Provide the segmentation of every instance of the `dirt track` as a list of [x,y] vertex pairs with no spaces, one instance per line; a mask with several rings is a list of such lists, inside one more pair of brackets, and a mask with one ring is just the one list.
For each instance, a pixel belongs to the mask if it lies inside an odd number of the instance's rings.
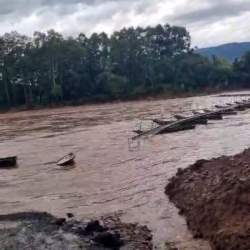
[[208,161],[202,160],[197,162],[185,170],[179,170],[176,177],[172,178],[166,188],[166,193],[174,204],[180,209],[180,213],[186,217],[188,226],[191,230],[196,238],[201,238],[209,240],[214,250],[250,250],[250,148],[242,153],[231,157],[222,157]]

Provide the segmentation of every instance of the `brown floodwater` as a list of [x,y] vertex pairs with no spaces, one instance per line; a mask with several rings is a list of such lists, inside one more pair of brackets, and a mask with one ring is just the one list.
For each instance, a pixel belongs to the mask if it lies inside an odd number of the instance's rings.
[[[211,107],[215,104],[221,104],[235,100],[245,99],[248,97],[224,96],[207,96],[201,97],[167,100],[131,102],[50,109],[6,113],[0,114],[0,156],[18,155],[18,168],[10,170],[2,169],[0,173],[0,213],[7,213],[31,210],[46,211],[59,216],[63,216],[68,212],[72,212],[79,217],[87,217],[98,216],[119,211],[122,215],[122,219],[126,222],[138,222],[146,225],[154,232],[154,239],[157,249],[164,249],[164,242],[168,241],[176,243],[179,249],[196,250],[209,250],[207,242],[193,240],[184,220],[165,195],[164,190],[169,178],[176,174],[177,169],[186,167],[199,159],[235,154],[250,146],[250,111],[241,112],[237,115],[228,117],[221,121],[212,121],[206,126],[199,126],[194,130],[152,137],[130,144],[129,140],[133,135],[133,131],[142,119],[146,120],[142,123],[143,128],[151,126],[147,118],[158,117],[171,117],[174,113],[183,112],[189,114],[190,110]],[[62,169],[56,166],[55,161],[69,152],[75,152],[77,157],[75,167]]]

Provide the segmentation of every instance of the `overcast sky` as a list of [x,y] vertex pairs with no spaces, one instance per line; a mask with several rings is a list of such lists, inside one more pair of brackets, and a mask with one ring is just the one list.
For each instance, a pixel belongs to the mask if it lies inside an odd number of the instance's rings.
[[220,44],[227,42],[250,41],[250,0],[0,0],[0,34],[14,30],[31,36],[35,30],[44,31],[52,28],[67,35],[74,35],[81,32],[88,33],[104,31],[110,33],[114,30],[118,30],[124,26],[143,26],[168,23],[174,25],[181,25],[187,27],[191,34],[193,46],[203,47]]

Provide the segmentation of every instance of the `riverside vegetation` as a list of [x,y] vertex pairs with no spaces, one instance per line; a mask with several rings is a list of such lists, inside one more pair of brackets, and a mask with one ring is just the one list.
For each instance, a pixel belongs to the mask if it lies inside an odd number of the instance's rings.
[[160,94],[176,95],[182,93],[198,93],[212,90],[243,88],[248,87],[250,76],[250,52],[236,60],[231,64],[225,60],[214,57],[209,59],[197,53],[191,46],[191,38],[186,28],[167,25],[142,28],[125,28],[115,32],[109,36],[105,33],[95,33],[88,37],[82,33],[75,37],[65,37],[53,30],[43,33],[36,31],[32,37],[28,37],[15,32],[7,33],[0,37],[0,107],[43,105],[61,103],[78,104],[88,102],[122,100]]

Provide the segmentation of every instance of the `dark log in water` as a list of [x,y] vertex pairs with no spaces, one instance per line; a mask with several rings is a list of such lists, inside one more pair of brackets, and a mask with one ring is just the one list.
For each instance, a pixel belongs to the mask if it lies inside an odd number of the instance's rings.
[[17,157],[15,156],[11,157],[0,158],[0,168],[9,168],[16,167],[17,161]]

